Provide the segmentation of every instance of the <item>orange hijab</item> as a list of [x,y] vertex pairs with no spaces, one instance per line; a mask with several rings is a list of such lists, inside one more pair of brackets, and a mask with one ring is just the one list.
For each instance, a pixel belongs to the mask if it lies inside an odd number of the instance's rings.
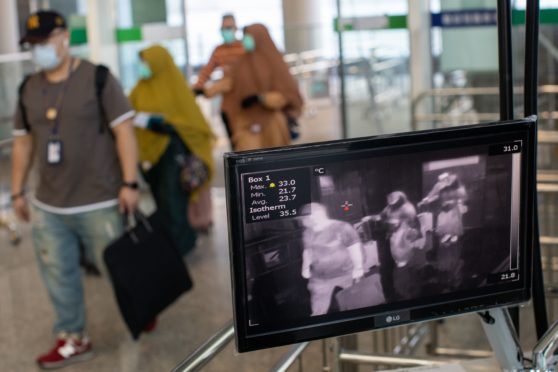
[[[227,113],[230,117],[233,136],[239,125],[236,121],[240,117],[248,121],[261,123],[264,127],[271,120],[278,119],[277,113],[258,105],[245,109],[241,107],[242,100],[248,96],[274,92],[281,93],[288,103],[283,110],[295,118],[301,115],[303,101],[298,88],[298,84],[290,73],[289,69],[281,54],[275,45],[266,27],[261,24],[254,24],[245,28],[244,32],[251,35],[255,41],[255,50],[240,57],[231,69],[232,89],[229,93],[230,109]],[[284,145],[289,143],[279,144],[275,143],[270,145]]]

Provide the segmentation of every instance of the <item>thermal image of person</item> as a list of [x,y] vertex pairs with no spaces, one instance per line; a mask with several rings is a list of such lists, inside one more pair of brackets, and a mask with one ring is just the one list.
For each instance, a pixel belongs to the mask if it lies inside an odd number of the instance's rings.
[[318,203],[311,203],[302,207],[300,213],[304,217],[300,218],[305,229],[303,235],[303,250],[302,275],[308,282],[308,289],[310,293],[312,316],[322,315],[327,313],[330,306],[333,292],[336,287],[347,288],[364,276],[363,259],[361,241],[356,231],[351,224],[338,220],[330,219],[325,206]]
[[416,242],[421,236],[420,228],[415,207],[408,199],[405,193],[400,191],[394,191],[387,196],[387,205],[381,214],[389,225],[390,233],[390,246],[392,255],[397,267],[404,267],[408,262],[412,253],[412,249],[417,246]]
[[446,183],[439,193],[441,211],[438,215],[437,222],[437,228],[436,230],[442,244],[450,242],[455,244],[463,234],[463,225],[462,216],[466,213],[468,209],[465,204],[467,199],[467,193],[465,188],[461,183],[456,174],[450,174],[445,182]]
[[424,206],[428,205],[438,200],[441,189],[446,186],[448,181],[449,173],[445,172],[438,176],[438,180],[429,193],[418,204],[419,209]]
[[395,265],[393,276],[393,283],[399,299],[407,299],[418,295],[420,291],[420,280],[419,275],[420,269],[424,264],[424,259],[421,254],[420,248],[422,235],[415,207],[408,199],[405,193],[401,191],[394,191],[387,195],[387,205],[381,214],[383,220],[388,224],[390,249]]
[[463,261],[461,257],[462,253],[462,237],[464,233],[463,222],[463,215],[469,210],[465,204],[467,200],[467,193],[465,188],[461,183],[456,174],[450,174],[447,181],[447,185],[440,190],[440,211],[437,218],[436,234],[440,242],[437,254],[437,263],[438,269],[446,279],[445,283],[449,290],[455,289],[462,282],[462,275]]

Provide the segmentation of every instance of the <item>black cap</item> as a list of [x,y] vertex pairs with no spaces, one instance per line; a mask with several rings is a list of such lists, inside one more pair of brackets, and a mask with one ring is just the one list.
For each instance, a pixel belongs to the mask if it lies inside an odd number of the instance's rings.
[[47,39],[52,31],[57,28],[67,28],[67,24],[65,18],[60,14],[54,11],[38,11],[38,12],[31,14],[26,21],[26,29],[24,37],[20,40],[20,44],[29,43],[35,43],[43,41]]

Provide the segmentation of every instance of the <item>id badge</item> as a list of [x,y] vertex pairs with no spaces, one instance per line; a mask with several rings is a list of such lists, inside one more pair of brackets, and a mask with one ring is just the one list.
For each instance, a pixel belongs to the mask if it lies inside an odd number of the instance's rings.
[[62,142],[59,140],[49,140],[47,147],[47,161],[49,165],[57,165],[61,164],[63,156],[63,149]]

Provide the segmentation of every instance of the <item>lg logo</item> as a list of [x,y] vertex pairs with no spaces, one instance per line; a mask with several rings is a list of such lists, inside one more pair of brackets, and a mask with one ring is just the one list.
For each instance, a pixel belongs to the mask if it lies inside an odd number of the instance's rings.
[[401,311],[403,312],[392,313],[388,315],[386,314],[380,315],[375,318],[375,324],[379,326],[387,326],[396,324],[403,322],[408,321],[411,319],[409,311]]

